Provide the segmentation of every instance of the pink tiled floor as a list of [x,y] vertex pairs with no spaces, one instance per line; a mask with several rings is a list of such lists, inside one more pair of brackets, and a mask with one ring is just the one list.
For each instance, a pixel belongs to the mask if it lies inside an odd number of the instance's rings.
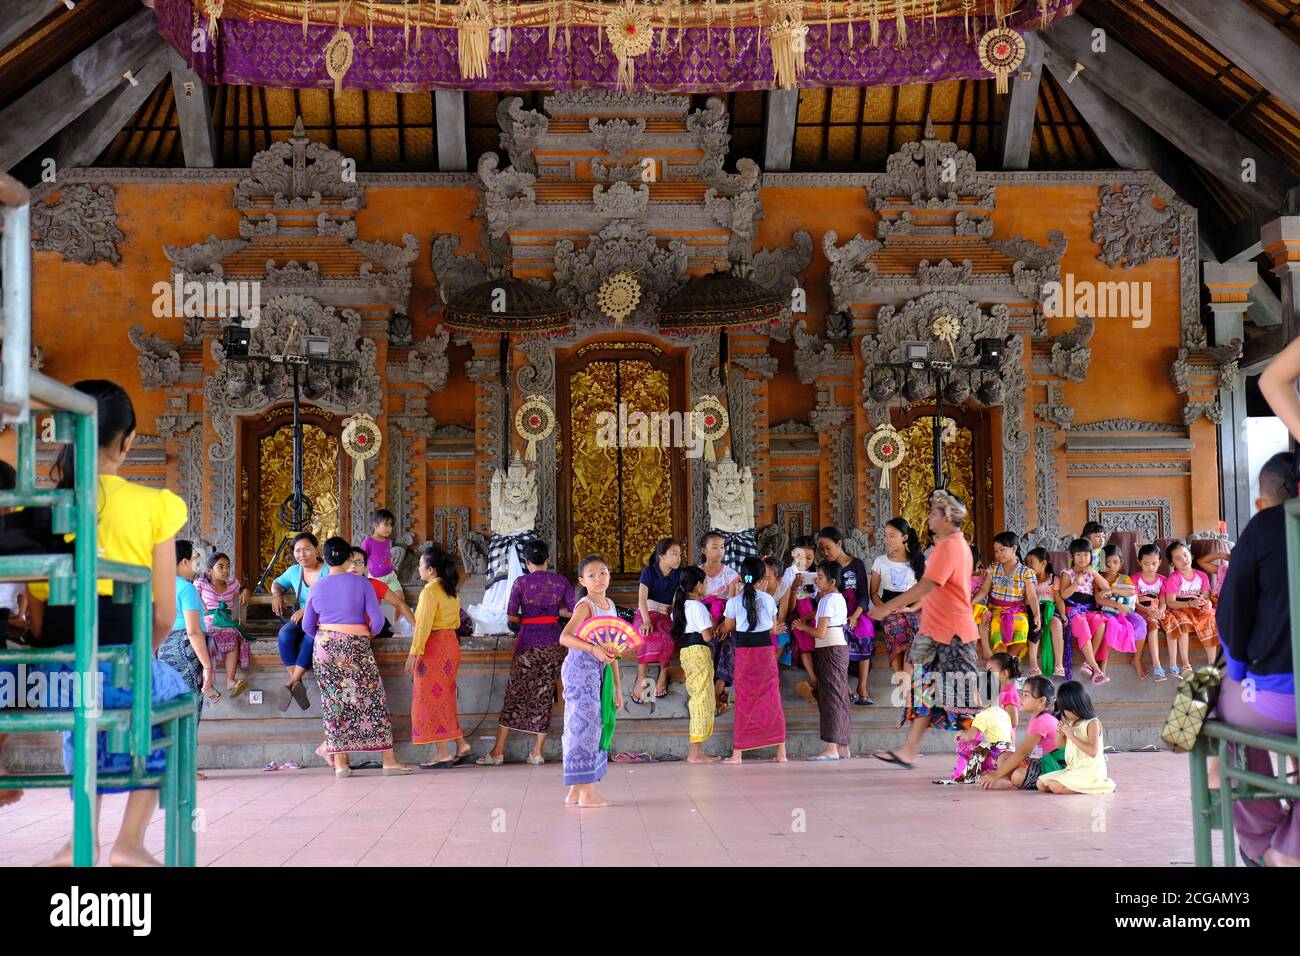
[[[929,780],[947,773],[952,761],[930,755],[911,773],[865,758],[839,764],[759,763],[738,767],[614,763],[599,790],[617,805],[596,811],[564,808],[560,765],[455,768],[390,779],[368,770],[338,782],[325,767],[290,772],[214,771],[199,786],[199,865],[293,866],[298,865],[808,865],[1061,864],[1161,866],[1190,864],[1192,857],[1187,757],[1164,753],[1111,755],[1116,795],[1067,797],[934,786]],[[0,810],[0,865],[22,866],[49,856],[61,843],[71,822],[66,791],[29,791],[17,805]],[[101,835],[112,841],[125,797],[107,797]],[[162,851],[162,816],[150,827],[150,849]]]

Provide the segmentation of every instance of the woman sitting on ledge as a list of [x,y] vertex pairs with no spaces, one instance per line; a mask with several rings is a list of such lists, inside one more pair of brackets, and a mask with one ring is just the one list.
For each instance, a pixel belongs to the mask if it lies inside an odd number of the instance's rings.
[[[302,625],[313,651],[313,663],[320,689],[326,753],[332,756],[337,778],[350,777],[349,752],[382,753],[384,775],[410,774],[413,769],[397,762],[394,752],[391,719],[376,662],[370,644],[371,637],[382,629],[385,619],[379,601],[368,580],[357,575],[338,573],[318,582],[303,609]],[[324,551],[328,567],[341,570],[351,555],[351,545],[340,536],[326,540]]]
[[272,582],[272,612],[278,616],[283,616],[285,606],[283,595],[291,590],[296,594],[298,609],[280,629],[278,639],[281,658],[287,672],[288,680],[278,693],[277,703],[279,710],[286,711],[291,700],[297,701],[302,710],[308,710],[309,702],[302,678],[312,666],[313,654],[313,642],[302,626],[304,611],[313,588],[320,579],[329,574],[329,567],[320,559],[318,540],[310,532],[302,532],[293,539],[292,546],[295,563]]

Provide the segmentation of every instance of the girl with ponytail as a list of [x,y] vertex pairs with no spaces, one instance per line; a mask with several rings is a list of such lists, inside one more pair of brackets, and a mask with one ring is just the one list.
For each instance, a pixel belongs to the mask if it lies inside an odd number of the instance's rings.
[[768,569],[762,559],[751,555],[741,562],[741,592],[727,602],[724,613],[726,626],[734,631],[735,651],[733,682],[736,710],[733,737],[733,753],[726,763],[739,765],[743,751],[776,745],[776,762],[786,762],[785,743],[786,729],[779,689],[779,677],[772,631],[777,618],[777,605],[771,595],[760,588]]
[[689,566],[680,570],[671,608],[671,634],[678,648],[688,696],[690,746],[687,763],[715,763],[719,758],[705,755],[702,744],[713,732],[716,704],[713,692],[713,668],[711,647],[713,625],[709,610],[703,602],[706,592],[706,575],[699,567]]
[[986,659],[992,651],[1006,651],[1019,658],[1028,645],[1029,620],[1032,615],[1035,630],[1041,630],[1042,621],[1034,574],[1021,560],[1018,539],[1014,533],[1004,531],[994,537],[994,562],[984,583],[973,600],[974,605],[986,607],[985,613],[975,612],[979,628],[979,646],[982,654]]
[[[873,605],[880,605],[910,590],[924,576],[925,560],[918,536],[904,517],[894,517],[887,522],[884,531],[885,553],[877,557],[872,565],[870,583]],[[887,617],[881,622],[887,653],[893,673],[911,670],[907,660],[909,647],[919,631],[920,621],[920,604],[914,604]]]

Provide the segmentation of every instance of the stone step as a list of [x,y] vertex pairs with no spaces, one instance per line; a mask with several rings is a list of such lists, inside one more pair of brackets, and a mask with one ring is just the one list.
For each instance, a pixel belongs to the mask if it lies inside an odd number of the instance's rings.
[[[315,760],[313,751],[321,739],[319,692],[312,674],[305,679],[311,708],[302,712],[294,702],[284,714],[275,707],[276,691],[285,677],[273,638],[254,640],[249,686],[263,693],[262,703],[253,705],[248,696],[206,705],[199,731],[199,763],[204,768],[259,767],[272,760]],[[1088,688],[1106,728],[1106,743],[1122,750],[1160,744],[1159,733],[1179,682],[1138,681],[1126,655],[1115,655],[1110,669],[1113,679],[1108,685]],[[477,752],[486,752],[495,730],[513,653],[513,636],[468,638],[463,644],[458,687],[461,726]],[[619,717],[613,750],[685,756],[688,748],[688,712],[684,685],[673,682],[666,697],[640,706],[629,701]],[[853,746],[856,752],[897,745],[902,739],[888,664],[878,652],[868,682],[876,707],[853,707]],[[402,639],[386,639],[374,645],[393,722],[399,758],[407,760],[428,759],[429,748],[410,745],[410,680],[402,673],[408,644]],[[795,685],[805,677],[800,668],[781,668],[782,693],[791,755],[806,755],[820,751],[817,707],[796,696]],[[58,766],[58,740],[53,734],[10,738],[9,763],[14,770],[48,770]],[[720,716],[707,749],[718,754],[729,752],[733,714]],[[557,701],[546,746],[548,758],[560,756],[563,705]],[[927,752],[952,753],[952,737],[932,732],[924,738]],[[521,734],[510,734],[507,753],[521,760],[531,742]],[[636,663],[622,664],[624,694],[631,691],[636,677]]]

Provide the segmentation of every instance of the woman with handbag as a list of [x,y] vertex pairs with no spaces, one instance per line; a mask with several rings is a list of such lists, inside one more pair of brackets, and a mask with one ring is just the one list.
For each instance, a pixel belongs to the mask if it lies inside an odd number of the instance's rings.
[[[1293,455],[1279,452],[1264,465],[1259,476],[1259,511],[1241,532],[1220,597],[1217,619],[1226,666],[1218,697],[1217,716],[1226,723],[1286,737],[1296,736],[1295,687],[1292,666],[1291,628],[1284,502],[1297,495],[1298,479]],[[1233,802],[1235,826],[1243,859],[1251,866],[1300,866],[1300,811],[1293,800],[1251,800]],[[1248,770],[1270,777],[1274,772],[1269,752],[1247,747],[1246,762]]]

